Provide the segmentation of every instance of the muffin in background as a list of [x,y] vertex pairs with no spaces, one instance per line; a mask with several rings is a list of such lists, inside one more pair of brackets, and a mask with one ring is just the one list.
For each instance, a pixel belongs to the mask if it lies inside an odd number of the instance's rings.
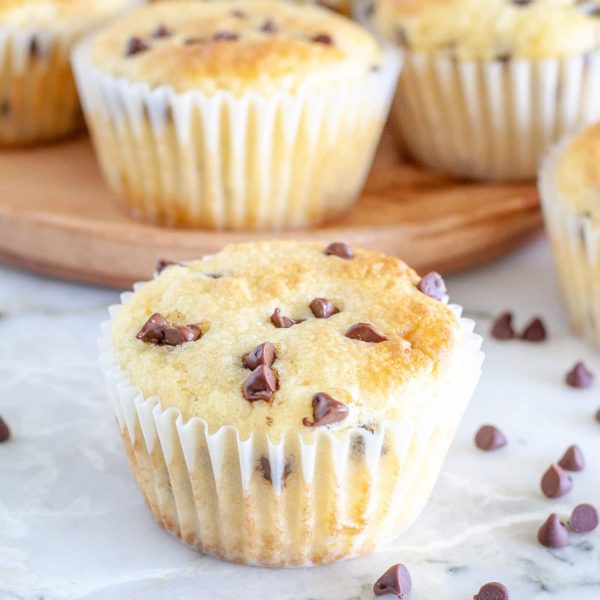
[[[352,0],[286,0],[289,1],[296,2],[300,4],[312,4],[324,7],[349,17],[353,15],[353,4]],[[168,2],[174,0],[148,0],[151,2]],[[220,1],[218,0],[196,0],[199,1]]]
[[131,0],[0,0],[0,141],[1,145],[12,146],[51,141],[72,134],[84,125],[70,65],[70,50],[77,40],[123,10],[136,3]]
[[74,55],[74,65],[86,116],[109,187],[121,197],[134,215],[160,224],[217,229],[255,230],[313,226],[343,213],[352,206],[364,183],[386,118],[397,75],[397,56],[384,55],[373,37],[356,24],[325,9],[269,0],[208,2],[179,0],[142,6],[80,45]]
[[600,4],[594,1],[558,0],[536,0],[530,3],[505,0],[377,0],[370,22],[386,39],[404,49],[405,61],[392,114],[409,152],[425,166],[461,177],[486,180],[522,180],[535,178],[541,156],[563,135],[600,118],[599,90],[600,86]]
[[133,471],[147,503],[159,523],[199,550],[235,562],[273,566],[295,566],[325,563],[366,553],[379,543],[393,539],[412,523],[427,501],[457,427],[479,377],[481,363],[480,338],[472,333],[473,323],[460,318],[460,308],[445,304],[443,281],[433,273],[421,279],[399,259],[338,244],[265,242],[230,246],[206,259],[167,267],[154,280],[123,296],[123,304],[111,309],[112,320],[104,326],[101,344],[103,371]]
[[539,187],[546,227],[551,244],[564,303],[567,308],[572,328],[600,348],[600,124],[596,124],[562,141],[553,148],[543,163],[540,172]]

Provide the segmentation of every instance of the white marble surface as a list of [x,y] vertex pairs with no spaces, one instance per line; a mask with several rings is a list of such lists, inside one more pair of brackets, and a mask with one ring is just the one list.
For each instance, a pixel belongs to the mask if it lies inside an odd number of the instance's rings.
[[[15,438],[0,447],[0,599],[55,600],[61,599],[112,600],[137,599],[352,600],[373,598],[371,587],[376,577],[395,561],[406,562],[415,580],[411,600],[469,600],[483,582],[498,579],[510,588],[513,600],[597,600],[600,596],[600,532],[573,538],[573,545],[560,551],[548,551],[536,543],[536,529],[550,511],[566,515],[572,506],[583,501],[600,504],[600,428],[592,416],[600,404],[600,378],[593,390],[573,391],[562,384],[563,373],[575,360],[584,357],[600,376],[600,355],[569,334],[557,295],[546,244],[542,242],[501,262],[448,280],[453,300],[466,305],[467,314],[477,318],[479,331],[488,334],[489,315],[508,308],[515,310],[519,325],[535,314],[541,314],[549,325],[551,340],[547,344],[501,343],[486,338],[484,376],[461,427],[428,508],[407,535],[367,557],[315,569],[273,570],[235,566],[199,555],[164,533],[148,514],[129,472],[97,367],[96,336],[107,305],[116,300],[116,292],[57,282],[0,268],[0,412],[11,425]],[[589,463],[585,472],[576,475],[574,492],[559,501],[545,500],[539,489],[539,477],[570,443],[579,443]],[[492,455],[475,450],[471,437],[485,421],[499,425],[510,440],[508,447]]]

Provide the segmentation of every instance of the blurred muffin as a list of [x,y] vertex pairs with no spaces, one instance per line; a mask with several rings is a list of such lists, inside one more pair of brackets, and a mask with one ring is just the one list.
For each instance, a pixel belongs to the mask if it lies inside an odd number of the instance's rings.
[[600,249],[600,124],[596,124],[558,144],[544,161],[540,174],[539,186],[546,226],[552,247],[563,298],[574,330],[600,347],[600,269],[598,263]]
[[600,117],[598,94],[600,87],[600,18],[600,4],[594,1],[560,0],[377,0],[373,21],[376,29],[392,42],[404,48],[406,62],[399,85],[393,114],[409,151],[426,166],[462,177],[497,180],[529,179],[535,176],[540,158],[550,145],[564,134]]
[[446,293],[441,278],[433,273],[421,279],[399,259],[338,244],[275,242],[228,246],[212,258],[168,267],[152,281],[125,295],[103,331],[102,362],[108,389],[115,406],[123,438],[136,479],[152,512],[163,526],[202,551],[233,561],[273,566],[285,566],[324,563],[368,552],[378,543],[397,537],[416,518],[430,495],[446,453],[479,376],[481,361],[480,338],[472,333],[472,322],[461,319],[459,310],[439,299]]
[[323,9],[269,0],[221,2],[177,1],[156,3],[137,9],[80,46],[73,57],[84,108],[103,169],[110,186],[137,216],[163,224],[224,229],[269,229],[314,225],[346,211],[353,204],[363,184],[386,116],[397,75],[396,61],[385,60],[379,47],[371,36],[351,21]]
[[135,3],[130,0],[0,0],[0,51],[2,70],[0,77],[0,145],[18,145],[49,141],[71,134],[84,125],[69,62],[70,49],[79,37],[97,27],[122,10]]

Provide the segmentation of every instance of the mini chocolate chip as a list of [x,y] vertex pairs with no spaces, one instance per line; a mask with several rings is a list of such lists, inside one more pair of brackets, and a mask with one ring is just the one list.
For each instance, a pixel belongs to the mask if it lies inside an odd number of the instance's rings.
[[389,339],[385,336],[378,333],[370,324],[364,323],[358,323],[353,325],[346,331],[345,336],[352,339],[370,343],[381,343]]
[[547,340],[547,335],[545,326],[541,319],[536,317],[528,324],[522,333],[520,337],[521,340],[533,342],[541,342]]
[[207,39],[202,37],[189,37],[191,38],[186,38],[183,42],[183,44],[187,46],[190,45],[194,45],[204,43],[208,40]]
[[502,584],[498,582],[489,582],[482,586],[477,594],[473,598],[473,600],[510,600],[510,595],[508,589]]
[[[270,483],[272,483],[272,471],[270,462],[267,457],[264,456],[259,459],[259,463],[257,469],[264,479]],[[281,476],[282,481],[285,481],[292,471],[292,467],[290,463],[286,461],[283,472]]]
[[533,3],[534,0],[512,0],[512,2],[514,5],[521,6],[526,6],[532,3]]
[[278,32],[278,28],[274,21],[271,19],[266,19],[262,24],[260,27],[260,31],[264,32],[265,33],[274,34]]
[[219,279],[223,277],[223,275],[219,273],[214,273],[210,272],[208,273],[203,273],[204,276],[213,279]]
[[572,490],[573,484],[571,477],[559,466],[553,463],[544,474],[541,481],[541,487],[542,491],[546,497],[554,499],[561,497],[568,493]]
[[271,367],[276,357],[275,352],[275,348],[273,344],[268,341],[257,346],[251,351],[244,355],[242,360],[244,367],[253,370],[262,365],[269,367]]
[[163,270],[170,266],[176,265],[180,264],[177,262],[165,259],[159,259],[156,264],[156,273],[158,274],[162,273]]
[[316,318],[322,319],[326,319],[340,312],[338,308],[330,301],[324,298],[314,298],[309,306],[312,312]]
[[404,48],[408,48],[410,45],[407,33],[405,29],[401,28],[397,28],[395,32],[396,42],[400,47]]
[[328,394],[320,392],[314,395],[312,400],[313,416],[313,422],[306,418],[303,419],[304,426],[311,427],[316,427],[326,425],[344,420],[348,415],[348,407],[344,404],[336,400]]
[[3,99],[0,103],[0,116],[5,117],[9,115],[11,111],[11,105],[9,100],[7,99]]
[[538,531],[537,538],[540,544],[549,548],[562,548],[568,544],[568,532],[564,524],[561,523],[557,515],[552,513]]
[[195,325],[177,326],[170,324],[164,316],[158,313],[154,313],[146,322],[135,337],[145,343],[160,345],[177,346],[187,342],[195,341],[201,338],[202,334],[201,330]]
[[226,31],[219,31],[213,36],[213,40],[218,41],[234,41],[239,39],[239,34],[234,32]]
[[324,251],[324,255],[336,256],[345,259],[353,259],[354,257],[353,252],[351,248],[348,244],[341,242],[334,242],[329,244]]
[[510,62],[512,57],[510,53],[508,52],[502,52],[495,57],[496,60],[502,63],[506,64]]
[[1,416],[0,419],[0,444],[9,440],[11,436],[10,430],[7,424]]
[[260,365],[252,371],[243,386],[243,394],[246,400],[250,402],[259,401],[270,401],[274,393],[278,388],[278,380],[271,368],[265,365]]
[[247,17],[247,13],[238,9],[236,9],[231,11],[231,15],[236,18],[243,19],[244,19]]
[[595,414],[595,418],[596,422],[600,423],[600,408]]
[[136,36],[131,36],[128,41],[125,52],[126,56],[132,56],[142,52],[147,51],[150,47],[145,41],[140,38]]
[[283,315],[280,309],[276,308],[271,316],[271,321],[274,326],[278,328],[289,328],[297,324],[304,322],[304,319],[295,320]]
[[493,324],[491,331],[492,337],[499,340],[508,340],[514,338],[515,334],[512,323],[513,317],[510,312],[505,312],[498,317]]
[[161,24],[162,25],[158,25],[152,33],[152,37],[157,38],[164,38],[168,37],[172,35],[172,33],[166,26]]
[[423,277],[417,286],[418,290],[426,295],[437,300],[443,299],[447,291],[444,280],[440,274],[436,272],[430,272]]
[[322,33],[314,36],[311,39],[312,42],[325,45],[332,45],[333,43],[333,39],[330,35]]
[[475,443],[478,448],[485,451],[492,451],[506,446],[507,442],[506,438],[499,429],[492,425],[485,425],[479,429],[475,437]]
[[575,533],[588,533],[595,530],[598,526],[599,522],[598,512],[595,507],[589,504],[580,504],[574,508],[568,523],[570,530]]
[[592,385],[594,377],[593,373],[589,371],[583,362],[577,362],[571,370],[566,374],[566,383],[571,387],[581,389],[587,388]]
[[577,472],[583,470],[585,466],[585,461],[582,453],[578,446],[574,445],[568,448],[563,456],[558,463],[560,467],[564,469],[564,470]]
[[40,49],[39,44],[37,38],[33,37],[30,42],[29,47],[29,53],[31,57],[36,57],[40,55]]
[[409,594],[412,588],[412,582],[410,574],[405,565],[401,564],[395,564],[386,571],[374,584],[373,591],[376,596],[381,596],[389,594],[394,595],[398,598],[402,599]]

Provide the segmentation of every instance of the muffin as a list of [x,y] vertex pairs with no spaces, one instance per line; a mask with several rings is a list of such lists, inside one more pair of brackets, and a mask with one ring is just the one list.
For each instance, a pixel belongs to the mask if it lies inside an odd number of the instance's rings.
[[[353,8],[353,4],[352,0],[289,0],[302,4],[316,4],[335,11],[346,16],[352,16]],[[167,2],[173,0],[150,0],[150,2]],[[201,1],[210,1],[208,0],[198,0]]]
[[600,18],[600,3],[594,1],[558,0],[377,0],[373,20],[376,30],[405,49],[405,65],[394,104],[393,115],[409,152],[425,166],[461,177],[488,180],[523,180],[535,177],[539,160],[550,145],[564,134],[600,118],[600,107],[597,92],[600,87]]
[[154,280],[125,295],[121,306],[113,308],[101,342],[103,371],[133,471],[147,503],[161,525],[201,551],[230,561],[271,566],[292,566],[324,563],[366,553],[379,543],[394,538],[412,523],[427,501],[457,427],[479,377],[481,361],[480,338],[472,333],[473,323],[460,318],[460,308],[446,305],[443,281],[436,273],[420,278],[399,259],[338,244],[265,242],[229,246],[215,256],[183,264],[169,264]]
[[396,57],[385,58],[373,37],[355,23],[324,9],[269,0],[206,2],[176,0],[145,5],[107,28],[75,51],[74,64],[86,116],[107,182],[135,215],[159,224],[216,229],[253,230],[314,225],[347,211],[362,189],[389,106],[397,73]]
[[570,136],[554,147],[540,169],[539,187],[546,227],[552,248],[563,298],[569,314],[571,325],[575,331],[600,347],[600,295],[598,259],[600,255],[600,124],[595,124],[574,136]]
[[131,0],[0,0],[0,52],[2,68],[0,79],[0,144],[10,146],[43,142],[57,139],[69,135],[82,127],[83,120],[69,61],[70,49],[79,37],[97,27],[119,12],[135,3]]

